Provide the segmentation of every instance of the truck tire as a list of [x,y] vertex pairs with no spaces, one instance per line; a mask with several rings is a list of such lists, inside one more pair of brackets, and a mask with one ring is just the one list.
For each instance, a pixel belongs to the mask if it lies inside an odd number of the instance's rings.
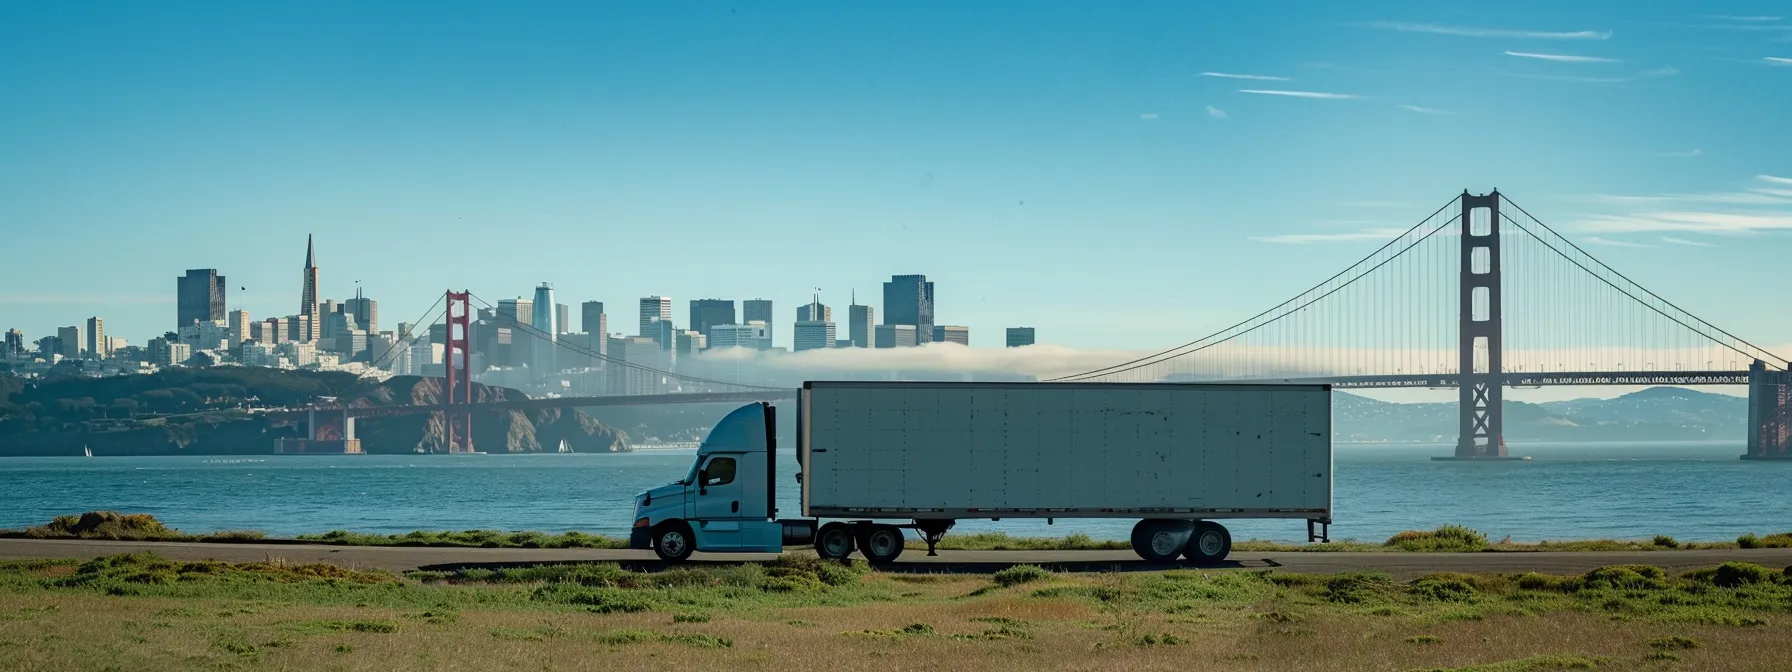
[[904,549],[904,537],[901,529],[891,525],[874,525],[866,534],[861,550],[868,562],[874,565],[884,565],[894,562]]
[[819,556],[825,560],[844,560],[851,554],[855,547],[852,531],[848,526],[837,522],[824,524],[815,536],[815,548]]
[[1160,564],[1174,562],[1183,551],[1192,531],[1192,523],[1188,521],[1157,519],[1145,519],[1136,524],[1131,535],[1131,544],[1136,553],[1147,562]]
[[1188,560],[1197,564],[1215,564],[1221,562],[1229,555],[1231,540],[1229,532],[1223,525],[1210,521],[1198,521],[1184,551],[1184,555]]
[[653,538],[655,552],[662,561],[669,563],[678,563],[684,561],[694,552],[696,543],[691,528],[685,522],[674,520],[662,524],[655,530]]

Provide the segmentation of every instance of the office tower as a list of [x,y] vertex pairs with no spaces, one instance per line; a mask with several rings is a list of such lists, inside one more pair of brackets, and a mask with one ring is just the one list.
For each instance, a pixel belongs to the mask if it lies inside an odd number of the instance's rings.
[[960,345],[969,346],[968,327],[964,326],[937,325],[933,327],[931,338],[932,342],[940,343],[941,342],[956,343]]
[[711,349],[734,347],[739,347],[762,350],[769,349],[770,336],[767,325],[762,322],[755,321],[748,324],[740,325],[732,324],[712,325],[707,341],[707,346]]
[[289,340],[290,318],[267,318],[263,323],[262,337],[258,340],[263,343],[276,344]]
[[901,275],[892,277],[892,281],[884,283],[884,309],[883,325],[912,325],[919,343],[931,341],[934,319],[934,283],[926,281],[926,275]]
[[831,313],[819,300],[819,292],[813,296],[812,301],[808,306],[800,307],[798,313],[801,318],[794,324],[793,339],[793,351],[802,351],[816,349],[826,349],[834,347],[836,341],[835,324],[827,319]]
[[688,357],[707,348],[707,336],[694,330],[684,330],[676,333],[676,349],[679,357]]
[[83,341],[84,337],[81,328],[74,326],[58,328],[59,354],[66,359],[73,359],[80,358],[82,353],[87,349]]
[[534,303],[529,299],[519,298],[512,299],[502,299],[498,302],[496,314],[501,323],[507,321],[514,324],[505,326],[524,325],[534,325]]
[[312,315],[300,315],[287,317],[287,341],[309,343],[316,341],[321,337],[321,325],[314,322]]
[[533,311],[531,326],[533,332],[529,336],[531,352],[530,368],[536,378],[558,373],[556,339],[559,331],[555,323],[557,313],[552,286],[546,282],[541,282],[536,289],[532,306],[540,308]]
[[252,339],[252,322],[249,311],[238,309],[228,313],[227,325],[229,332],[230,347],[236,349],[243,341]]
[[832,322],[831,307],[817,303],[813,303],[806,305],[798,306],[796,321],[807,321]]
[[699,299],[690,301],[689,311],[690,318],[686,328],[707,335],[713,326],[736,323],[735,301],[720,299]]
[[657,320],[672,323],[672,301],[670,297],[658,296],[649,296],[639,300],[639,336],[655,337],[653,322]]
[[345,301],[340,304],[339,310],[353,315],[357,323],[370,334],[378,332],[378,310],[377,301],[365,298],[360,287],[356,287],[356,298]]
[[555,322],[557,334],[565,334],[570,333],[570,310],[568,305],[555,303]]
[[913,347],[918,345],[916,334],[916,328],[912,325],[899,325],[883,324],[876,326],[874,347],[879,348]]
[[177,279],[177,327],[187,326],[197,321],[225,320],[225,278],[217,273],[216,269],[190,269],[185,275]]
[[1006,347],[1020,347],[1034,345],[1036,341],[1035,328],[1031,327],[1012,327],[1006,329]]
[[60,336],[47,336],[37,340],[38,352],[38,356],[45,361],[52,361],[61,351]]
[[863,348],[871,348],[874,335],[874,312],[871,306],[856,304],[856,291],[853,296],[853,301],[849,308],[849,320],[848,335],[852,347]]
[[128,341],[121,337],[108,337],[106,340],[108,357],[114,356],[124,349],[129,347]]
[[741,320],[742,324],[750,324],[754,322],[761,322],[766,326],[767,330],[765,338],[766,347],[760,349],[770,349],[770,344],[773,338],[773,327],[774,323],[773,310],[773,301],[755,298],[743,302]]
[[312,238],[308,233],[306,258],[303,273],[303,285],[299,317],[304,320],[302,338],[292,340],[310,342],[320,337],[321,319],[319,312],[318,277],[319,272],[316,266]]
[[86,330],[84,336],[84,343],[87,348],[86,357],[90,359],[105,359],[110,356],[109,341],[105,334],[103,319],[96,316],[89,318],[86,322]]
[[670,320],[661,320],[656,318],[648,325],[646,337],[658,344],[664,349],[669,351],[674,349],[677,329]]
[[592,334],[607,334],[607,318],[602,301],[586,301],[581,304],[581,320],[580,327],[582,331]]
[[5,335],[5,341],[4,354],[10,356],[16,357],[21,356],[25,353],[24,338],[23,333],[16,329],[9,329]]
[[324,299],[319,302],[319,308],[317,314],[321,317],[323,324],[327,325],[328,321],[327,316],[341,312],[341,306],[335,301],[331,299]]

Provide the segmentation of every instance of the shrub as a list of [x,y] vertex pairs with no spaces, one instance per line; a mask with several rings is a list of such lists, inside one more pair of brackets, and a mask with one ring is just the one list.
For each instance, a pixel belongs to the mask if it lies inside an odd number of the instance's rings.
[[1474,600],[1478,593],[1468,580],[1447,575],[1432,575],[1415,580],[1408,589],[1411,594],[1422,599],[1446,602],[1465,602]]
[[1652,541],[1653,546],[1668,548],[1676,548],[1680,545],[1672,536],[1664,535],[1655,535]]
[[1741,535],[1737,540],[1738,547],[1745,549],[1766,548],[1792,548],[1792,532],[1788,532],[1759,537],[1752,533]]
[[47,525],[31,527],[26,530],[25,535],[40,538],[76,538],[134,540],[161,540],[183,538],[187,536],[167,527],[150,514],[121,514],[110,511],[95,511],[77,515],[58,516]]
[[1051,572],[1038,566],[1022,564],[1007,568],[996,572],[992,577],[996,584],[1005,587],[1009,587],[1047,579],[1051,577]]
[[1590,571],[1582,577],[1582,589],[1658,589],[1666,587],[1666,572],[1659,567],[1632,564],[1602,567]]
[[1737,587],[1748,584],[1772,582],[1772,576],[1769,570],[1759,565],[1745,562],[1725,562],[1718,566],[1712,578],[1712,584],[1722,587]]
[[1371,573],[1353,573],[1338,575],[1327,580],[1321,597],[1331,602],[1355,604],[1386,601],[1394,594],[1397,588],[1391,578],[1387,574],[1369,572]]
[[1460,525],[1446,525],[1430,531],[1403,531],[1389,538],[1383,545],[1405,551],[1416,552],[1475,552],[1488,549],[1488,542],[1486,536],[1479,532]]

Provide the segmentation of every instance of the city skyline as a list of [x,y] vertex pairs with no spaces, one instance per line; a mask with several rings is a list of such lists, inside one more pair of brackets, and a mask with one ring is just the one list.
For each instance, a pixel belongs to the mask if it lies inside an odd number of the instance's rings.
[[[1493,16],[1474,4],[1372,3],[1311,8],[1294,16],[1252,7],[1042,5],[1020,12],[993,7],[910,5],[885,16],[843,7],[707,8],[564,6],[538,15],[474,16],[454,3],[430,10],[319,4],[272,16],[222,12],[204,2],[126,16],[55,5],[0,7],[0,37],[24,57],[0,63],[0,74],[38,105],[0,106],[0,171],[0,220],[14,222],[11,284],[0,293],[0,323],[34,341],[94,315],[134,344],[167,330],[169,269],[212,268],[230,279],[227,308],[265,316],[293,315],[295,237],[315,231],[329,261],[315,294],[342,298],[361,285],[407,321],[449,286],[511,297],[546,279],[565,300],[605,300],[617,307],[647,295],[764,297],[785,308],[806,304],[812,286],[876,296],[881,279],[922,270],[942,284],[938,321],[971,328],[981,349],[1011,325],[1035,325],[1051,342],[1085,350],[1148,351],[1198,338],[1286,299],[1371,251],[1460,191],[1499,189],[1644,286],[1732,331],[1783,353],[1792,325],[1772,278],[1792,250],[1792,164],[1764,138],[1780,137],[1792,75],[1783,30],[1744,30],[1695,4],[1615,8],[1520,2]],[[940,26],[1012,23],[1028,26],[970,42]],[[77,38],[86,27],[129,26],[129,35],[100,45]],[[1773,2],[1736,2],[1725,15],[1776,16]],[[781,347],[793,339],[787,309],[768,324]],[[724,64],[691,55],[711,47],[739,54]],[[542,54],[512,55],[505,44],[541,43]],[[512,233],[553,246],[494,245]],[[317,45],[356,44],[354,59]],[[69,109],[118,110],[118,115],[62,114]],[[443,255],[441,239],[471,251]],[[450,86],[441,74],[477,73]]]

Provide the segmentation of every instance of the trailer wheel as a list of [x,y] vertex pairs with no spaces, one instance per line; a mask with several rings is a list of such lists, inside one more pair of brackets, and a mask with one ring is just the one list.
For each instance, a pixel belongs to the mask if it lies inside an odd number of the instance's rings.
[[861,550],[869,563],[876,565],[888,564],[894,562],[904,549],[904,538],[901,529],[891,525],[874,525],[867,531]]
[[822,526],[816,536],[815,548],[820,558],[827,560],[844,560],[851,554],[855,546],[852,532],[848,526],[836,522],[826,524]]
[[677,563],[686,560],[695,550],[694,534],[688,524],[675,520],[662,524],[654,533],[654,550],[661,560],[670,563]]
[[1198,521],[1184,552],[1186,559],[1198,564],[1213,564],[1223,561],[1229,553],[1231,546],[1231,540],[1229,532],[1223,525],[1209,521]]
[[1145,519],[1135,525],[1131,535],[1131,543],[1136,553],[1144,560],[1154,563],[1172,563],[1183,551],[1188,542],[1193,525],[1189,521],[1158,519]]

